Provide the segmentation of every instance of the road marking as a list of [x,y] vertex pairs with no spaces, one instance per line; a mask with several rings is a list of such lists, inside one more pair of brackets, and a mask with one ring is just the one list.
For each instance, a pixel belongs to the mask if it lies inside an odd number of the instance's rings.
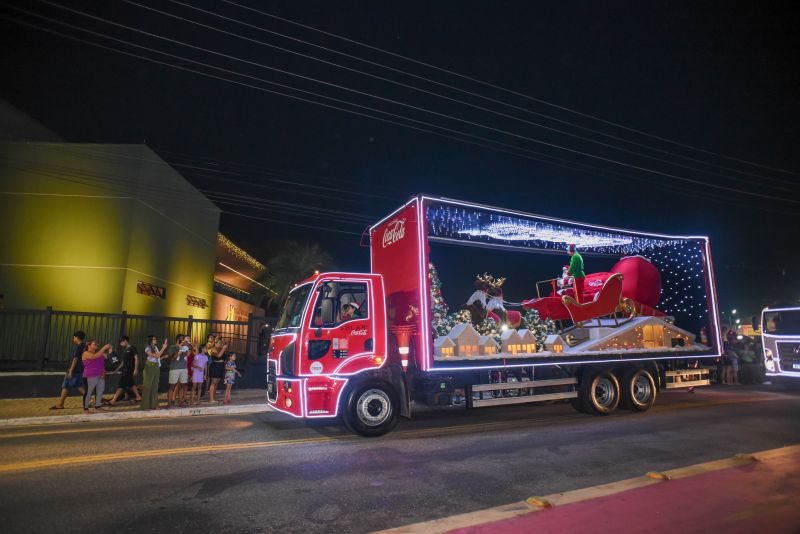
[[0,473],[6,473],[34,469],[69,466],[110,461],[146,458],[175,455],[223,452],[229,451],[264,448],[311,443],[323,443],[356,438],[319,437],[290,440],[267,441],[232,444],[213,445],[139,451],[129,451],[117,453],[68,457],[22,462],[0,465]]
[[58,430],[39,432],[24,432],[4,434],[0,433],[0,439],[39,436],[55,435],[80,433],[129,431],[134,430],[164,428],[173,428],[178,431],[178,428],[171,424],[161,424],[159,425],[143,425],[127,427],[122,426],[98,428],[81,428],[62,430]]
[[492,523],[538,512],[545,509],[607,496],[638,488],[664,483],[668,480],[674,480],[743,465],[756,461],[768,461],[773,458],[800,453],[800,445],[793,445],[746,455],[741,455],[670,470],[665,472],[666,479],[655,479],[643,476],[541,497],[531,497],[521,502],[517,502],[486,509],[398,527],[380,531],[376,534],[437,534]]
[[[0,465],[0,473],[76,465],[99,462],[176,455],[222,452],[313,443],[324,443],[360,440],[359,436],[344,435],[328,437],[309,438],[200,446],[168,449],[161,449],[57,458]],[[449,435],[473,431],[512,430],[523,428],[539,428],[589,417],[583,414],[575,413],[570,416],[558,414],[548,418],[532,417],[522,419],[427,428],[403,430],[390,434],[389,438],[408,439],[434,437],[444,434]],[[692,403],[672,404],[671,408],[676,410],[732,403],[730,399]],[[114,430],[120,429],[115,427],[99,429],[76,429],[74,432],[84,432]],[[52,432],[53,434],[73,432],[72,429]],[[749,399],[745,402],[754,402],[773,399]],[[136,426],[129,429],[146,428],[143,426]],[[665,405],[663,411],[668,411]],[[45,435],[35,433],[30,435]],[[154,427],[163,425],[151,425]]]

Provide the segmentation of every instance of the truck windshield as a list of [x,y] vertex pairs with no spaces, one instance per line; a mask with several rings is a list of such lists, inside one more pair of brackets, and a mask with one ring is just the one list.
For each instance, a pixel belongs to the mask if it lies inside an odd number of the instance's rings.
[[779,335],[800,335],[800,309],[794,309],[790,310],[770,311],[764,311],[762,322],[762,332]]
[[295,327],[300,326],[305,304],[308,296],[312,288],[312,284],[306,284],[297,288],[290,293],[284,308],[275,329]]

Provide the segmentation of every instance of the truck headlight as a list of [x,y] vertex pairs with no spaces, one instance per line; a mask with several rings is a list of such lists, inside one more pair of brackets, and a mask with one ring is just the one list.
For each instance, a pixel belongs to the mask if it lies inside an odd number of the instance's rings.
[[774,372],[775,370],[775,366],[773,358],[773,354],[771,350],[765,347],[764,352],[765,368],[766,366],[767,371]]

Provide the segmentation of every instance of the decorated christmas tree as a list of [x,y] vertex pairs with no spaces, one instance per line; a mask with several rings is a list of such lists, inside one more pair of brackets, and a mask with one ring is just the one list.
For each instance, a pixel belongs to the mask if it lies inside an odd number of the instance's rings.
[[548,335],[556,332],[557,328],[555,323],[552,319],[542,320],[537,310],[528,310],[522,317],[521,328],[527,328],[534,336],[536,338],[537,350],[543,350],[546,338]]
[[432,317],[435,319],[444,317],[448,314],[449,308],[443,298],[441,290],[441,281],[438,275],[437,269],[433,263],[429,263],[428,274],[430,282],[430,288],[432,308]]

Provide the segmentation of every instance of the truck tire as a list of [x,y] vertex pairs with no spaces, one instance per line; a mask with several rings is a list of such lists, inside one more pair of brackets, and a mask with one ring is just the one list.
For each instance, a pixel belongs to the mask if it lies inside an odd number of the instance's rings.
[[388,433],[398,424],[399,405],[396,393],[392,387],[382,382],[368,382],[354,387],[348,396],[344,409],[343,418],[347,427],[352,431],[366,437],[375,437]]
[[582,412],[597,415],[607,415],[615,411],[620,402],[620,389],[619,382],[613,373],[609,371],[600,371],[590,374],[582,380],[579,389],[579,399]]
[[635,369],[626,374],[623,380],[622,395],[622,404],[625,409],[642,412],[649,410],[654,404],[656,399],[657,391],[654,378],[646,369]]

